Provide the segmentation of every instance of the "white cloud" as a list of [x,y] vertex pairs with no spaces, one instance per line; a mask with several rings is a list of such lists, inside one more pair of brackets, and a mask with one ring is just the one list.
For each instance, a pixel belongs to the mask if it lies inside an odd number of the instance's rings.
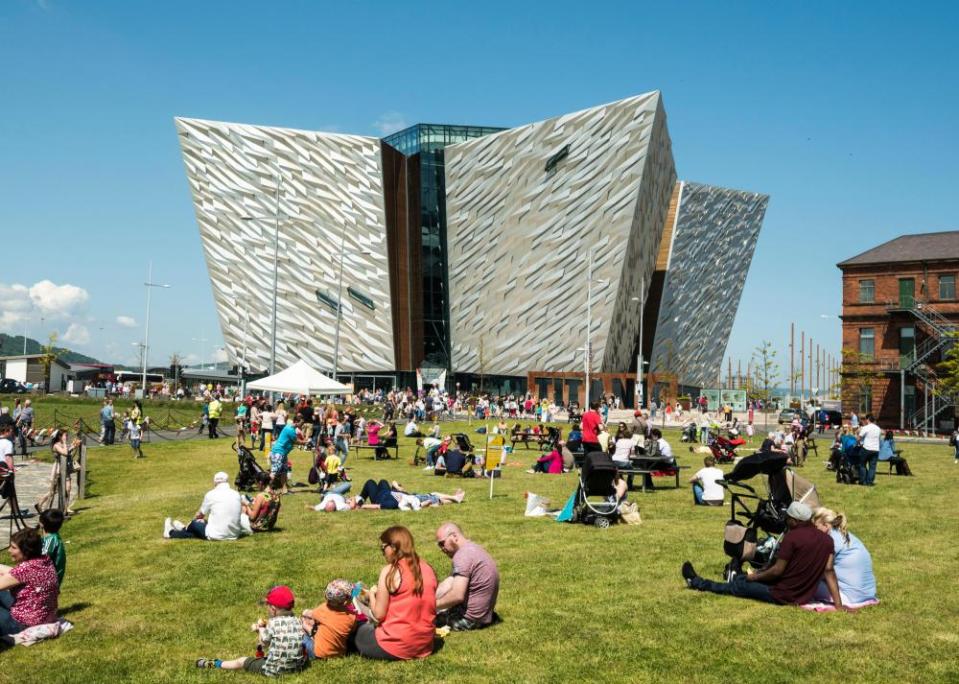
[[224,362],[228,360],[228,356],[226,350],[222,348],[218,348],[213,353],[213,361],[217,363]]
[[87,344],[91,338],[88,330],[85,326],[75,323],[71,323],[61,338],[64,342],[72,344],[83,345]]
[[404,115],[398,112],[392,111],[383,114],[372,124],[374,129],[384,136],[391,134],[408,127],[409,125]]
[[89,299],[89,295],[85,289],[69,284],[57,285],[49,280],[43,280],[33,285],[29,290],[30,299],[35,307],[43,314],[51,317],[71,315],[84,306]]
[[133,328],[137,327],[137,322],[133,317],[122,315],[116,317],[116,323],[122,327],[129,328]]

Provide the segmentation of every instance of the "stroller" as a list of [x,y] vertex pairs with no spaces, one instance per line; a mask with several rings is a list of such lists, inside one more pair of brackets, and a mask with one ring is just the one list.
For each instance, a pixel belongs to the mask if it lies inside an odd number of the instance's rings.
[[698,425],[693,421],[686,424],[683,429],[681,437],[681,441],[694,443],[698,441]]
[[727,438],[720,435],[716,435],[710,437],[708,446],[717,462],[722,463],[732,462],[736,457],[735,449],[739,446],[745,444],[745,440],[738,436]]
[[255,488],[258,474],[265,472],[263,468],[258,464],[252,452],[243,445],[234,443],[234,447],[237,452],[239,470],[234,482],[235,488],[240,491],[248,491]]
[[550,452],[555,449],[559,449],[559,442],[561,438],[561,433],[559,429],[554,427],[546,427],[547,433],[541,438],[540,445],[540,452]]
[[[742,459],[724,481],[718,482],[731,494],[731,518],[725,525],[724,550],[731,559],[725,569],[725,579],[730,582],[734,576],[741,573],[743,564],[747,562],[756,568],[763,568],[773,561],[782,536],[786,530],[786,510],[793,501],[802,502],[814,509],[821,505],[815,486],[786,467],[787,455],[779,453],[760,452]],[[756,489],[744,482],[758,475],[766,475],[767,498],[757,493]]]
[[[607,453],[592,452],[586,455],[583,466],[580,472],[579,482],[575,496],[575,507],[572,521],[593,525],[599,528],[606,528],[619,519],[621,502],[616,500],[614,483],[617,475],[617,468]],[[601,500],[595,499],[602,496]]]
[[457,447],[462,453],[468,457],[472,457],[474,453],[474,448],[467,434],[463,433],[454,433],[451,435],[453,442],[456,442]]

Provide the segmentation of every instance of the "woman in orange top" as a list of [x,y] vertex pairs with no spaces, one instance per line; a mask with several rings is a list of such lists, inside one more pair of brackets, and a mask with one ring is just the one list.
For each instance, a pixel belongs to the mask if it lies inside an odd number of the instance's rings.
[[388,564],[381,569],[377,585],[367,593],[372,614],[379,626],[367,622],[357,630],[355,638],[356,650],[364,657],[386,660],[406,660],[426,657],[432,654],[435,631],[436,602],[435,597],[437,582],[434,570],[428,563],[418,557],[410,531],[402,526],[392,526],[380,535],[381,549]]

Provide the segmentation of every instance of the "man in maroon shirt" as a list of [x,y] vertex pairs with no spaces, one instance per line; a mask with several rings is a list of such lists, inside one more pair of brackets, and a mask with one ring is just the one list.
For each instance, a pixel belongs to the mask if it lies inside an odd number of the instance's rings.
[[837,610],[842,608],[838,584],[833,567],[833,543],[830,537],[811,524],[812,511],[807,505],[794,501],[787,509],[787,532],[783,539],[774,563],[762,571],[734,576],[732,581],[723,583],[715,582],[699,577],[689,560],[682,565],[682,574],[688,587],[698,590],[747,598],[773,603],[801,605],[811,600],[820,580],[824,578]]
[[591,402],[589,409],[583,415],[581,421],[582,443],[584,453],[587,454],[594,451],[600,451],[602,450],[598,440],[599,428],[602,423],[602,419],[598,411],[599,407],[599,402]]

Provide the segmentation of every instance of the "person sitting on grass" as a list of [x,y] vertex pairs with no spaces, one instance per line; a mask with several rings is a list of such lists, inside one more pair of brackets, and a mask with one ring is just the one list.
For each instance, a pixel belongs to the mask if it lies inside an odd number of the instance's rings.
[[16,634],[31,626],[57,622],[59,587],[56,570],[50,558],[43,554],[43,543],[40,533],[34,528],[24,528],[14,533],[10,538],[9,553],[16,566],[12,567],[0,565],[0,637]]
[[778,604],[802,605],[811,601],[818,587],[820,580],[824,579],[836,609],[841,609],[843,605],[834,568],[833,540],[811,523],[812,511],[807,505],[793,501],[786,511],[787,531],[781,543],[775,562],[764,570],[737,575],[729,582],[716,582],[704,579],[698,575],[690,562],[686,561],[682,566],[681,572],[688,588]]
[[244,532],[241,524],[242,504],[241,494],[230,488],[228,474],[220,470],[214,476],[214,488],[207,492],[195,517],[187,526],[168,517],[164,524],[164,538],[183,539],[204,539],[214,541],[238,539]]
[[362,592],[362,599],[367,602],[376,624],[367,621],[355,631],[352,645],[362,657],[383,660],[406,660],[424,658],[432,655],[435,635],[436,599],[437,580],[433,568],[418,556],[410,530],[401,526],[392,526],[380,534],[380,548],[387,563],[381,570],[376,586]]
[[267,606],[268,620],[261,619],[252,625],[251,630],[257,632],[259,637],[257,653],[262,652],[262,646],[268,646],[269,650],[265,656],[249,657],[242,657],[231,660],[201,658],[196,661],[197,668],[215,668],[229,670],[242,670],[271,677],[299,672],[308,664],[303,647],[303,628],[299,619],[292,613],[295,603],[295,598],[289,586],[281,585],[270,590],[264,599]]
[[325,602],[313,610],[304,610],[301,616],[302,629],[306,634],[303,639],[303,646],[310,659],[325,659],[345,656],[349,639],[356,625],[356,615],[349,611],[354,584],[344,579],[335,579],[328,584],[325,591]]
[[[833,543],[834,553],[834,568],[843,605],[858,604],[877,600],[876,585],[871,556],[862,542],[854,535],[847,530],[847,519],[844,514],[835,512],[827,508],[821,507],[814,510],[812,521],[816,528],[829,535]],[[814,597],[815,600],[828,603],[832,601],[828,587],[824,582],[820,582]]]
[[247,515],[249,520],[251,529],[255,532],[260,532],[272,529],[276,522],[281,504],[280,500],[281,496],[277,491],[279,483],[273,480],[268,472],[259,472],[256,477],[256,481],[258,490],[255,496],[251,499],[245,496],[241,497],[243,500],[241,506],[242,513]]
[[689,480],[692,485],[695,505],[722,506],[724,502],[724,490],[718,482],[725,478],[723,471],[716,467],[716,461],[714,457],[708,455],[704,460],[704,467],[697,471]]
[[447,448],[445,452],[438,456],[434,471],[434,475],[440,476],[448,474],[466,476],[472,477],[472,464],[468,462],[466,455],[456,448]]
[[485,549],[465,537],[459,526],[451,522],[445,522],[436,531],[437,546],[452,560],[451,574],[438,585],[436,592],[437,626],[447,626],[454,631],[466,631],[490,626],[498,619],[495,609],[500,583],[500,577],[496,563]]
[[537,473],[558,474],[562,474],[563,470],[563,458],[558,446],[548,453],[541,456],[527,472],[531,474]]
[[423,437],[422,433],[421,433],[417,424],[414,416],[411,416],[404,429],[404,435],[407,437]]
[[43,531],[43,542],[42,553],[50,558],[54,565],[56,572],[58,585],[62,585],[65,574],[66,562],[65,546],[62,541],[59,532],[65,519],[64,514],[57,509],[46,509],[39,515],[40,525]]

